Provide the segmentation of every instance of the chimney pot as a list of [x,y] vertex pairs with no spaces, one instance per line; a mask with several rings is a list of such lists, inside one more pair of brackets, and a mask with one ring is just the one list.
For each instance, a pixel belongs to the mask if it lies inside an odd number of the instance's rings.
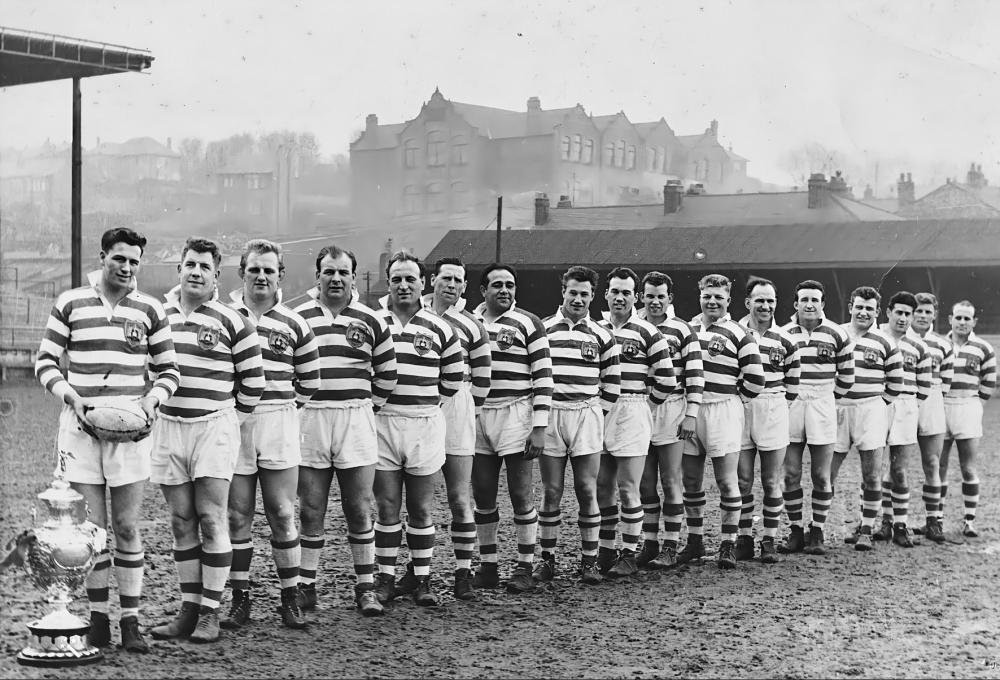
[[824,173],[812,173],[809,178],[808,183],[808,191],[807,202],[808,208],[813,209],[819,208],[825,206],[827,201],[828,184]]
[[684,190],[680,180],[675,179],[668,180],[663,188],[664,206],[663,215],[678,213],[682,206]]
[[528,97],[527,104],[527,111],[541,111],[540,98],[536,96]]
[[373,113],[366,116],[366,131],[371,131],[378,126],[378,119],[376,114]]
[[718,122],[716,119],[712,119],[709,130],[713,137],[718,137]]
[[912,180],[912,173],[906,173],[905,178],[901,172],[900,180],[897,183],[897,202],[900,207],[911,205],[915,200],[915,195],[914,184]]
[[542,192],[537,192],[535,199],[535,211],[534,226],[544,226],[549,220],[549,212],[550,204],[546,193]]

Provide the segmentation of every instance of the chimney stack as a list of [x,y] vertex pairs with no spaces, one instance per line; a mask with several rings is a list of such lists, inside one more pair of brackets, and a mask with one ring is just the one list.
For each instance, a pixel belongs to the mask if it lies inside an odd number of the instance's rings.
[[560,195],[559,200],[557,204],[557,208],[572,208],[572,203],[568,195]]
[[663,189],[664,200],[663,213],[664,215],[677,213],[682,208],[683,196],[684,191],[680,180],[672,179],[666,182]]
[[850,197],[850,189],[842,176],[842,172],[838,170],[829,180],[827,187],[830,193],[833,194],[844,197]]
[[527,99],[527,111],[532,112],[541,111],[540,98],[536,96],[533,96]]
[[824,207],[827,202],[827,191],[828,187],[826,178],[823,173],[812,173],[809,178],[808,183],[808,209],[814,209]]
[[912,204],[915,200],[915,191],[911,173],[901,173],[897,185],[897,202],[900,207]]
[[373,132],[378,125],[378,119],[376,114],[368,114],[366,117],[366,132]]
[[709,133],[714,137],[718,137],[718,121],[715,119],[713,119],[710,124]]
[[543,226],[549,222],[549,212],[550,204],[546,193],[542,192],[537,192],[535,198],[535,209],[534,226]]

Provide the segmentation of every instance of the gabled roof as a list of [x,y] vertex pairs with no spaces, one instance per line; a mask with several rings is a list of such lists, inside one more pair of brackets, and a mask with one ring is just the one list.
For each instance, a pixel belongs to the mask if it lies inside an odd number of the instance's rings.
[[667,124],[665,120],[661,119],[657,121],[636,123],[633,124],[641,138],[646,139],[658,126],[663,125],[673,135],[673,129]]
[[400,144],[399,136],[405,128],[408,123],[397,123],[399,124],[378,125],[371,135],[366,129],[357,140],[350,145],[352,150],[372,150],[394,148]]
[[229,160],[226,165],[216,171],[216,174],[267,174],[275,172],[276,161],[274,157],[266,154],[251,154],[243,154]]
[[[767,225],[711,227],[701,229],[671,228],[652,230],[603,230],[583,232],[568,230],[515,230],[502,232],[502,260],[516,266],[555,268],[578,264],[678,269],[714,267],[743,270],[751,267],[789,268],[822,266],[871,267],[996,264],[1000,257],[1000,220],[916,220],[899,222]],[[495,235],[488,230],[450,231],[427,256],[428,262],[443,256],[460,257],[471,268],[495,261]],[[695,258],[696,251],[705,257]]]
[[926,194],[912,203],[900,206],[897,212],[901,215],[920,218],[948,217],[955,218],[987,218],[1000,217],[1000,210],[984,200],[979,191],[954,183],[947,183]]
[[130,139],[122,143],[104,142],[94,149],[91,153],[95,155],[116,156],[140,156],[144,155],[172,157],[180,157],[180,154],[150,137],[139,137]]
[[683,144],[688,148],[692,148],[696,144],[702,140],[708,133],[699,133],[701,134],[689,135],[677,135],[676,138]]
[[458,102],[450,102],[455,112],[462,116],[471,125],[479,129],[479,134],[494,139],[519,137],[550,133],[555,126],[563,121],[567,115],[573,111],[575,107],[545,110],[538,110],[529,116],[528,111],[515,111]]

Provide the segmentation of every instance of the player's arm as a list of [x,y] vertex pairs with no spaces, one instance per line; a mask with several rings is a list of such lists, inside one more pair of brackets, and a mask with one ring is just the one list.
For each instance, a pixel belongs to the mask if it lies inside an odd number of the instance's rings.
[[491,385],[491,360],[492,356],[488,333],[483,325],[470,314],[464,317],[469,323],[474,324],[475,331],[469,345],[469,360],[472,384],[471,391],[477,414],[483,405],[489,393]]
[[303,407],[320,387],[320,364],[318,342],[312,330],[304,319],[297,319],[296,324],[297,339],[293,354],[294,384],[297,408]]
[[597,337],[600,350],[599,366],[600,386],[600,403],[606,416],[620,396],[620,379],[621,375],[620,360],[620,348],[613,335],[608,331],[605,338]]
[[68,318],[68,300],[64,293],[57,300],[50,312],[42,339],[40,343],[35,364],[35,374],[41,384],[45,389],[71,406],[81,397],[65,378],[60,368],[60,362],[68,345],[71,331]]
[[532,427],[543,430],[548,424],[554,386],[550,348],[547,334],[541,320],[534,316],[530,316],[531,325],[524,329],[527,357],[530,373],[532,396]]
[[795,400],[798,396],[801,374],[801,358],[798,346],[794,341],[782,335],[779,339],[785,350],[785,364],[783,381],[785,388],[786,401],[790,403]]
[[986,345],[984,348],[984,358],[981,364],[979,380],[979,398],[985,401],[989,399],[992,395],[996,386],[997,380],[997,362],[995,352],[992,347]]
[[896,400],[902,392],[905,382],[905,372],[902,354],[896,347],[887,347],[887,354],[884,365],[885,379],[885,388],[883,394],[884,401],[888,404]]
[[834,390],[835,398],[841,398],[848,394],[854,385],[855,380],[853,344],[844,330],[838,327],[836,331],[840,334],[836,357],[836,373]]
[[737,356],[740,376],[739,385],[739,391],[745,398],[752,399],[763,391],[765,384],[765,377],[763,369],[759,346],[749,333],[744,332],[737,345]]
[[151,326],[148,333],[148,373],[153,380],[152,385],[141,402],[151,422],[155,415],[155,408],[171,397],[179,385],[180,376],[168,318],[161,305],[157,301],[150,314]]
[[917,399],[921,401],[925,400],[929,397],[931,388],[933,367],[930,352],[926,346],[918,345],[920,356],[916,368],[916,373]]
[[692,434],[694,430],[693,422],[698,415],[702,401],[705,384],[702,352],[700,343],[696,335],[690,328],[686,328],[682,338],[679,353],[683,367],[685,390],[686,405],[685,420],[690,419]]
[[375,412],[382,408],[397,385],[398,377],[398,368],[393,339],[387,324],[380,318],[376,318],[372,321],[371,330],[373,334],[371,363],[372,367],[372,394],[373,408]]
[[670,355],[669,344],[658,330],[647,339],[647,356],[649,364],[647,382],[650,388],[650,401],[655,404],[662,404],[677,387],[677,380]]
[[439,366],[440,370],[439,387],[439,392],[442,398],[448,398],[454,396],[458,391],[464,379],[464,363],[461,344],[457,335],[446,321],[442,321],[438,328],[438,336],[442,346]]
[[230,331],[232,335],[231,351],[234,370],[234,383],[236,410],[242,414],[251,414],[265,389],[265,377],[259,339],[256,329],[241,315],[235,314],[231,317],[239,321],[230,320]]
[[941,383],[941,390],[943,394],[947,394],[950,390],[951,385],[954,379],[954,358],[950,344],[943,348],[943,357],[939,368]]

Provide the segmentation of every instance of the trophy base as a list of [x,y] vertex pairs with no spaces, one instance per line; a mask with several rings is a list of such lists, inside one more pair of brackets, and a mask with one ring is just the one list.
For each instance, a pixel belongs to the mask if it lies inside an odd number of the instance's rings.
[[64,667],[91,664],[103,660],[105,654],[98,648],[90,645],[87,640],[90,625],[66,611],[54,612],[28,625],[32,635],[30,644],[17,655],[16,660],[21,665],[41,667]]

